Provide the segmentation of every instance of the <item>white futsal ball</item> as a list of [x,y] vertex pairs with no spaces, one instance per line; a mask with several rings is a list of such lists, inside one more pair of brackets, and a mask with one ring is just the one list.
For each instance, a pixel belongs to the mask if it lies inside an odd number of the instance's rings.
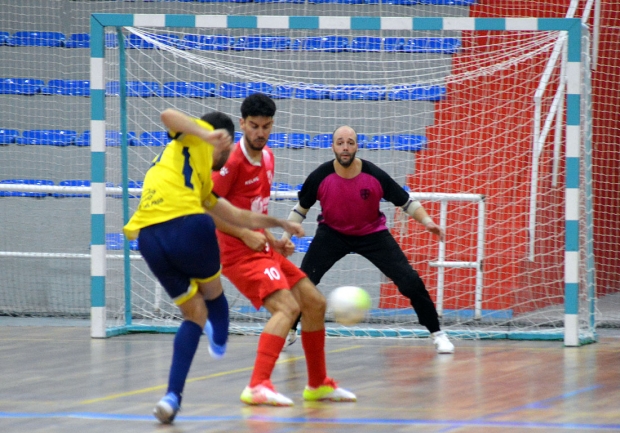
[[366,314],[371,307],[371,299],[369,294],[362,288],[354,286],[342,286],[335,289],[330,293],[328,301],[328,308],[333,314],[336,321],[344,325],[352,325],[361,321],[365,318]]

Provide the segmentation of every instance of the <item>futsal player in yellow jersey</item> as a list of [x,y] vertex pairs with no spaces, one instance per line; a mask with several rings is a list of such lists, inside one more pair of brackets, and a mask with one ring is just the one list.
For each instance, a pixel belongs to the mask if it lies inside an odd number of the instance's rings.
[[137,210],[123,229],[129,240],[137,238],[141,253],[152,272],[181,311],[183,319],[175,337],[167,393],[154,408],[154,414],[161,423],[172,423],[180,407],[184,385],[203,330],[209,339],[209,351],[212,357],[220,358],[225,354],[228,332],[228,304],[223,292],[220,276],[220,257],[214,222],[204,209],[234,225],[252,229],[278,227],[298,236],[304,235],[300,224],[237,208],[224,199],[216,197],[212,192],[211,170],[219,170],[228,159],[234,134],[234,124],[228,116],[219,112],[210,112],[198,120],[176,110],[168,109],[161,113],[161,119],[172,139],[154,160],[145,177],[141,199]]

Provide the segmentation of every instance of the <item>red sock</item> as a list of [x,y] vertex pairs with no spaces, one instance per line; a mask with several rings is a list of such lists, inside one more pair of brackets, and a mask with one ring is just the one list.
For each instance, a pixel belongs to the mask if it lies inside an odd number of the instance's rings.
[[327,375],[326,371],[325,348],[325,328],[318,331],[306,332],[302,329],[301,336],[302,344],[306,359],[308,374],[308,385],[313,388],[319,387],[324,381]]
[[249,386],[252,387],[256,386],[265,380],[269,380],[276,362],[285,344],[285,339],[276,335],[264,333],[262,333],[259,338],[257,354],[252,375]]

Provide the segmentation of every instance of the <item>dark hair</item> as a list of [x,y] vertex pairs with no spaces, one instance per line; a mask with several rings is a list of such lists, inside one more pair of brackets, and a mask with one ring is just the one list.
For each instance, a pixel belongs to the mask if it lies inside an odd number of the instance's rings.
[[234,141],[235,129],[234,124],[231,118],[227,115],[221,112],[217,111],[213,111],[202,116],[200,119],[208,123],[215,129],[226,129],[230,135]]
[[261,93],[255,93],[245,98],[240,108],[242,118],[245,119],[249,116],[255,116],[274,117],[276,110],[276,103],[268,96]]

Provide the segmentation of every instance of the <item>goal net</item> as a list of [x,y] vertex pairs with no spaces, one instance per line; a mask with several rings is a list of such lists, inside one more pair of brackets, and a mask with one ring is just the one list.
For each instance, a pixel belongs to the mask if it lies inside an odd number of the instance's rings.
[[[108,335],[132,331],[175,330],[180,321],[178,312],[140,257],[138,244],[125,244],[119,233],[139,201],[140,183],[149,165],[168,140],[158,117],[163,108],[173,107],[196,117],[215,109],[237,118],[243,97],[258,91],[274,97],[278,110],[270,143],[277,161],[270,213],[285,218],[294,204],[298,185],[321,163],[331,158],[330,135],[335,128],[346,123],[358,131],[360,146],[358,156],[378,164],[416,197],[446,230],[446,243],[441,243],[387,202],[382,206],[391,230],[415,269],[420,273],[440,312],[443,328],[457,338],[565,339],[565,321],[569,318],[573,343],[593,338],[593,266],[587,217],[590,205],[587,191],[589,179],[587,98],[578,99],[588,75],[581,68],[579,32],[565,32],[576,20],[514,20],[506,31],[504,20],[475,19],[224,16],[95,16],[91,40],[105,49],[93,48],[91,83],[93,98],[93,161],[93,203],[105,196],[105,206],[93,204],[93,248],[99,252],[93,260],[94,311],[101,324],[92,332]],[[351,253],[328,272],[318,288],[326,295],[340,285],[359,285],[371,293],[374,305],[365,322],[346,328],[327,319],[328,335],[411,337],[428,335],[397,288],[365,259]],[[269,316],[264,310],[257,311],[226,281],[233,332],[258,332]],[[317,203],[304,224],[308,237],[296,240],[297,250],[291,259],[299,264],[316,227]],[[96,194],[94,185],[104,181],[123,187]],[[547,66],[556,51],[557,67]],[[567,67],[573,74],[573,82],[566,83]]]

